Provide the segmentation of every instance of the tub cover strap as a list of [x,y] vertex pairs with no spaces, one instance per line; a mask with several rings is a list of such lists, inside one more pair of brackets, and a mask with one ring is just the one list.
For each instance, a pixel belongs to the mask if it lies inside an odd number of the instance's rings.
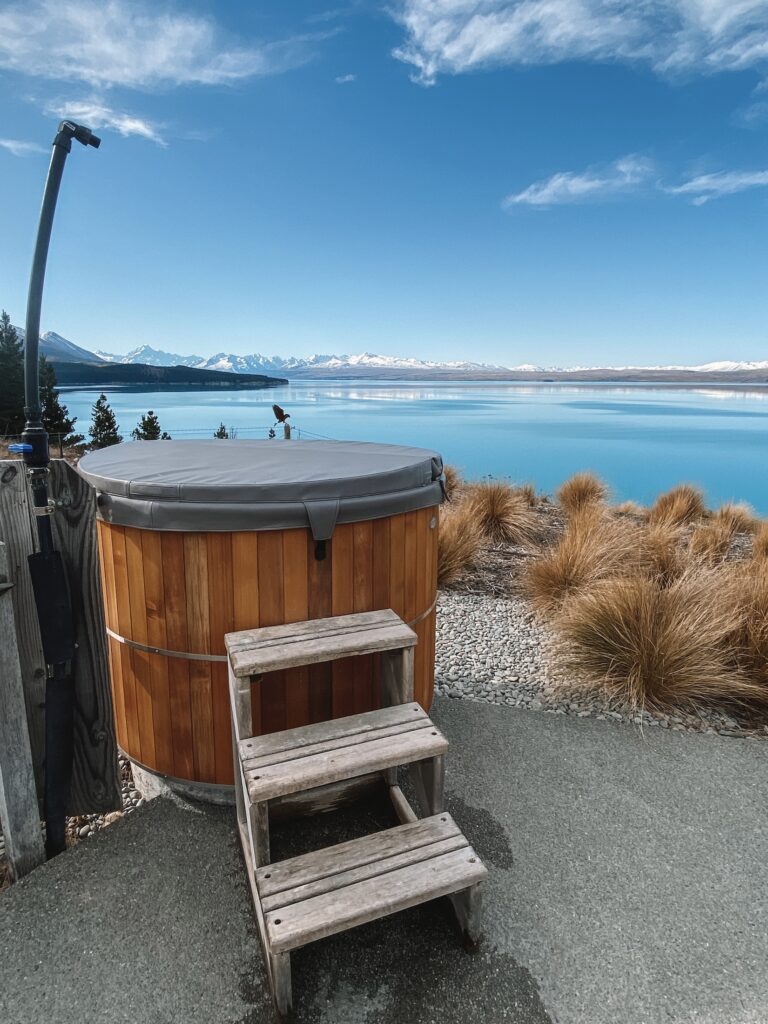
[[318,542],[331,540],[338,519],[340,504],[339,499],[324,499],[303,502],[314,540]]
[[[166,657],[188,660],[208,662],[227,662],[227,655],[217,655],[177,651],[148,645],[125,638],[108,627],[104,628],[109,637],[119,643],[143,653],[148,653]],[[405,624],[412,628],[430,616],[435,609],[437,602],[437,595],[429,608],[412,620]]]

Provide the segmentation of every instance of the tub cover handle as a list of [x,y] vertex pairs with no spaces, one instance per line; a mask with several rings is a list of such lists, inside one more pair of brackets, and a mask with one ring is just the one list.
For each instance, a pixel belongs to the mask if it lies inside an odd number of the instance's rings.
[[306,511],[313,537],[316,542],[323,542],[331,539],[335,528],[339,513],[340,503],[339,499],[322,499],[324,500],[307,501],[303,503]]

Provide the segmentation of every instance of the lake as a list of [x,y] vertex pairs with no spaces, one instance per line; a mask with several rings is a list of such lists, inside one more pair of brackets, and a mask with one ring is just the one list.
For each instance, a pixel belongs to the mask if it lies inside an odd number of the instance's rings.
[[[527,384],[471,382],[300,381],[269,390],[150,392],[127,388],[110,390],[109,399],[126,438],[142,413],[151,408],[158,414],[162,427],[178,439],[210,436],[220,423],[236,428],[239,437],[265,437],[273,421],[272,402],[284,407],[301,436],[401,443],[433,448],[471,479],[491,475],[535,483],[540,490],[550,492],[576,470],[593,469],[609,483],[617,500],[634,499],[647,504],[662,490],[684,480],[702,485],[711,504],[733,499],[750,501],[761,514],[768,514],[768,391],[712,385],[696,388],[638,385]],[[85,434],[98,389],[63,389],[63,398]]]

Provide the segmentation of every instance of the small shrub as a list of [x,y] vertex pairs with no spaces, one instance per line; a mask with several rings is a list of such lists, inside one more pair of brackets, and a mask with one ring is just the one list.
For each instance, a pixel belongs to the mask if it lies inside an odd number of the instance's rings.
[[443,511],[440,518],[438,542],[438,585],[447,586],[458,582],[474,565],[482,545],[482,533],[474,515],[469,512],[468,504],[464,502],[452,509]]
[[524,584],[535,609],[546,614],[553,614],[569,596],[591,587],[603,579],[640,568],[645,562],[640,547],[638,529],[625,521],[610,518],[603,513],[599,506],[592,506],[572,517],[562,537],[557,543],[529,565],[524,577]]
[[579,512],[589,506],[603,503],[608,495],[608,488],[595,474],[588,472],[582,472],[574,475],[562,484],[556,493],[559,503],[567,513],[572,514]]
[[735,668],[726,641],[739,628],[739,617],[730,601],[721,599],[724,583],[719,573],[698,568],[665,588],[642,576],[605,579],[567,603],[557,621],[564,644],[563,655],[566,665],[584,682],[637,709],[647,708],[661,710],[707,703],[763,701],[766,690]]
[[445,494],[448,500],[453,500],[462,485],[462,480],[459,472],[452,466],[446,464],[443,468],[444,485]]
[[688,484],[681,484],[659,496],[649,511],[647,520],[651,524],[665,524],[675,526],[684,526],[704,517],[706,513],[703,495],[700,489]]
[[729,531],[732,537],[738,534],[754,534],[761,524],[750,505],[743,503],[730,503],[724,504],[714,512],[711,522]]
[[481,532],[487,539],[495,543],[508,543],[520,545],[526,545],[535,541],[540,529],[539,519],[525,495],[503,482],[490,481],[474,485],[466,501],[468,513],[474,516]]

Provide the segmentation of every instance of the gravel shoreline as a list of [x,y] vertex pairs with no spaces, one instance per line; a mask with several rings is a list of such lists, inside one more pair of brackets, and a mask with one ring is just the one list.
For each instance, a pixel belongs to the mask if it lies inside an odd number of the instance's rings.
[[436,693],[454,699],[467,699],[549,713],[620,721],[643,727],[658,727],[672,730],[716,733],[723,736],[768,738],[768,726],[748,727],[722,711],[703,709],[694,714],[678,711],[674,713],[641,712],[609,702],[601,695],[567,689],[557,680],[550,664],[553,639],[551,632],[535,614],[527,600],[517,596],[492,596],[444,590],[438,600],[436,671]]

